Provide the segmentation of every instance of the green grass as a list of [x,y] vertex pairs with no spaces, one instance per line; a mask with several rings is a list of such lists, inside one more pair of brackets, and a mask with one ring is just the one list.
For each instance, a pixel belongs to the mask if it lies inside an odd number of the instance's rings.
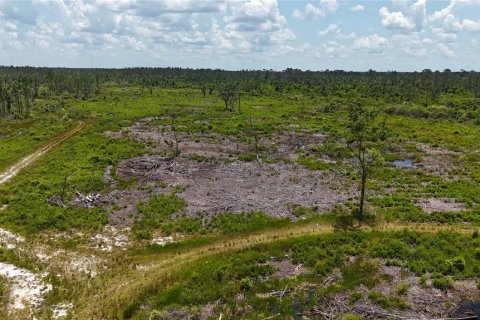
[[[400,245],[406,252],[395,258],[403,262],[404,267],[411,272],[419,274],[432,274],[433,286],[445,290],[450,290],[452,281],[449,277],[466,278],[475,278],[480,270],[480,263],[475,257],[475,250],[479,243],[478,238],[454,233],[424,234],[405,231],[394,233],[368,233],[362,232],[338,233],[294,239],[256,247],[239,253],[232,253],[200,260],[179,271],[174,286],[167,289],[158,288],[158,292],[150,292],[126,309],[129,316],[135,315],[138,319],[149,314],[138,310],[139,305],[147,306],[159,310],[166,310],[171,307],[189,308],[220,300],[222,305],[216,312],[234,312],[240,307],[234,301],[234,297],[242,292],[246,295],[245,301],[254,307],[253,313],[243,316],[249,319],[272,316],[271,305],[276,303],[283,316],[292,315],[292,301],[305,298],[306,292],[299,289],[281,300],[259,297],[257,293],[262,293],[296,287],[303,288],[299,283],[320,283],[337,267],[341,268],[342,277],[334,284],[327,287],[321,286],[315,287],[314,296],[327,298],[335,292],[352,292],[349,301],[354,303],[363,297],[354,291],[362,285],[370,289],[368,298],[386,310],[404,310],[410,308],[405,296],[408,287],[401,283],[396,289],[397,294],[384,295],[374,289],[375,285],[381,281],[386,281],[379,272],[378,257],[385,259],[394,255],[388,250],[379,250],[379,243],[394,250]],[[307,267],[307,272],[300,277],[283,279],[271,278],[273,270],[267,262],[271,259],[285,259],[286,255],[295,263],[301,263]],[[444,266],[450,262],[463,266],[447,270]],[[354,263],[345,263],[351,255],[357,258]],[[248,279],[248,290],[245,290],[245,280]],[[459,256],[464,263],[459,263]]]
[[48,142],[50,139],[66,130],[70,126],[71,122],[52,115],[43,115],[35,119],[19,120],[0,120],[0,171],[2,171],[12,164],[18,159],[29,154],[42,145]]

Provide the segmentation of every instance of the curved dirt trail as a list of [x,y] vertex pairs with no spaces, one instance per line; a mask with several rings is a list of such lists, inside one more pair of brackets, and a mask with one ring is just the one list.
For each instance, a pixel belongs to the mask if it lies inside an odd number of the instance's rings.
[[[211,243],[184,250],[170,250],[164,253],[149,255],[136,261],[142,268],[115,270],[110,277],[101,279],[79,293],[80,297],[76,304],[76,309],[73,313],[73,319],[115,319],[122,318],[122,312],[127,306],[145,293],[154,291],[159,288],[167,288],[177,281],[178,271],[200,259],[228,253],[250,248],[256,245],[266,244],[306,236],[311,236],[330,233],[336,231],[331,224],[311,223],[302,225],[296,225],[249,234],[217,239]],[[474,228],[466,226],[430,225],[429,224],[399,222],[379,225],[366,231],[385,231],[394,232],[406,229],[418,232],[431,233],[450,231],[466,234],[473,232]]]
[[4,172],[0,173],[0,185],[4,184],[17,175],[22,169],[36,161],[36,160],[56,146],[68,139],[83,129],[86,125],[84,121],[79,121],[78,124],[61,135],[56,137],[49,142],[45,145],[39,148],[34,152],[28,155],[17,162],[11,166]]

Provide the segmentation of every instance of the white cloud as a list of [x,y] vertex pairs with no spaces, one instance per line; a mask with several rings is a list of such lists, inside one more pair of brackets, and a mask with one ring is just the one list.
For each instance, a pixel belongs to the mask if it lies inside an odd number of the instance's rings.
[[358,4],[359,5],[355,5],[351,7],[350,6],[350,10],[356,12],[364,11],[365,9],[366,8],[362,5]]
[[390,12],[386,7],[382,7],[379,11],[379,13],[382,19],[381,22],[383,26],[387,28],[412,30],[415,28],[415,24],[407,17],[403,13],[399,11],[394,12]]
[[322,37],[332,33],[339,32],[340,30],[337,24],[330,24],[326,29],[322,30],[321,30],[317,33]]
[[298,9],[294,9],[292,16],[298,19],[308,19],[322,17],[327,15],[336,11],[339,7],[337,0],[320,0],[317,6],[311,3],[307,3],[303,11]]
[[428,50],[423,46],[428,43],[429,43],[430,39],[426,38],[427,39],[422,39],[420,32],[415,32],[410,34],[396,34],[392,39],[392,40],[400,50],[410,55],[415,56],[422,57],[427,56]]
[[397,0],[393,2],[394,6],[394,9],[390,10],[386,7],[382,7],[379,11],[382,25],[386,28],[409,32],[422,30],[424,24],[426,19],[426,0]]
[[463,19],[462,24],[464,30],[474,32],[480,31],[480,20],[475,21],[468,19]]
[[225,33],[217,34],[217,37],[223,38],[221,43],[232,42],[232,47],[239,43],[245,53],[250,52],[254,48],[257,50],[262,50],[262,46],[279,44],[296,38],[295,33],[286,27],[286,18],[281,14],[276,0],[247,0],[249,1],[233,2],[229,3],[231,14],[224,17],[225,27]]
[[245,0],[239,1],[217,0],[170,0],[154,1],[132,0],[78,0],[72,1],[60,0],[8,1],[0,0],[0,47],[5,48],[16,46],[44,48],[93,51],[120,48],[128,50],[143,51],[147,55],[154,55],[167,46],[174,56],[180,55],[184,52],[208,53],[215,52],[219,47],[222,52],[235,53],[249,53],[257,51],[267,51],[267,46],[283,46],[297,37],[286,25],[286,18],[280,13],[277,0]]
[[389,43],[389,41],[385,38],[377,34],[373,34],[368,36],[359,38],[354,41],[353,46],[354,49],[358,49],[363,50],[369,53],[379,53],[383,52],[384,49],[388,47]]
[[442,54],[445,58],[451,58],[455,57],[455,53],[448,45],[443,43],[439,43],[438,46],[439,49]]
[[348,55],[348,50],[345,46],[341,45],[334,41],[329,41],[331,42],[325,43],[322,45],[324,53],[325,56],[329,58],[346,58]]
[[442,28],[442,32],[447,33],[456,33],[462,31],[480,31],[480,20],[474,21],[475,20],[465,19],[461,20],[457,15],[458,9],[469,7],[480,7],[480,0],[451,0],[448,6],[440,10],[436,11],[429,16],[429,20],[436,26],[437,26],[437,30]]

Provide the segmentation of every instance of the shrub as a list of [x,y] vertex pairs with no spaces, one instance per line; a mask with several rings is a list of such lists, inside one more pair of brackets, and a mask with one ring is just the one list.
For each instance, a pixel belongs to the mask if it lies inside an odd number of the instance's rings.
[[407,303],[402,299],[398,297],[392,296],[388,296],[384,295],[377,291],[373,290],[369,292],[369,298],[373,301],[380,305],[383,308],[388,310],[393,309],[397,309],[404,310],[408,308],[409,307]]
[[449,278],[441,276],[442,277],[437,277],[433,279],[432,283],[434,287],[443,291],[447,291],[453,288],[453,281]]
[[246,277],[247,278],[242,278],[240,282],[240,290],[245,291],[249,291],[253,286],[253,284],[250,278]]
[[405,282],[401,282],[403,283],[400,283],[396,286],[395,290],[397,294],[402,296],[407,294],[409,289],[409,284]]
[[355,291],[351,293],[348,300],[349,304],[352,305],[356,302],[363,298],[363,297],[362,293],[358,291]]

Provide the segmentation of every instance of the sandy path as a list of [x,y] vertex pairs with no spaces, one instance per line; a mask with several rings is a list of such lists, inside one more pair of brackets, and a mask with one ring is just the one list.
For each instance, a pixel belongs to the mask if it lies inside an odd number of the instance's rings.
[[47,144],[41,147],[34,152],[18,161],[18,162],[9,167],[6,171],[0,174],[0,185],[4,184],[14,177],[24,168],[28,166],[34,162],[43,155],[58,145],[71,137],[77,133],[85,127],[85,123],[83,121],[79,121],[77,125],[61,135],[56,137]]

